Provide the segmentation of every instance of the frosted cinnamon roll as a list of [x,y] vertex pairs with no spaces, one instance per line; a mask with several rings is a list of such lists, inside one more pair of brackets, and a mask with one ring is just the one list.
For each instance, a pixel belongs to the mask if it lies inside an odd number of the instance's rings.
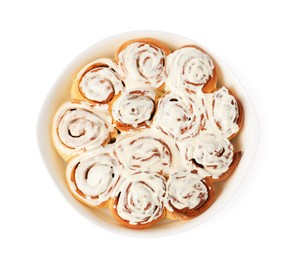
[[132,129],[146,127],[150,125],[150,120],[154,114],[155,108],[155,101],[156,97],[154,92],[144,89],[140,90],[136,89],[136,90],[127,91],[122,93],[115,101],[112,106],[112,115],[114,119],[118,129],[122,131],[127,131]]
[[71,93],[73,99],[83,99],[90,100],[94,102],[102,103],[106,103],[112,100],[114,96],[123,90],[124,86],[118,65],[112,60],[107,58],[102,58],[94,61],[88,64],[79,71],[73,83]]
[[70,160],[66,170],[66,177],[68,186],[72,194],[80,201],[89,206],[98,207],[107,206],[107,205],[118,182],[120,177],[116,160],[103,151],[96,151],[87,153],[84,153]]
[[139,132],[128,135],[118,140],[114,145],[114,155],[122,166],[126,169],[133,170],[149,171],[161,173],[170,167],[172,163],[174,147],[168,144],[161,136],[161,135],[151,130],[144,130],[141,132]]
[[124,226],[135,229],[142,229],[150,227],[162,219],[165,215],[164,206],[164,199],[166,191],[166,182],[165,178],[158,174],[153,172],[137,172],[132,175],[128,176],[121,184],[116,195],[112,200],[110,205],[110,209],[114,217]]
[[196,217],[204,212],[213,203],[214,199],[214,192],[213,187],[199,176],[199,174],[185,171],[183,172],[177,172],[169,175],[167,182],[166,209],[166,217],[170,219],[182,219],[187,220]]
[[242,126],[243,116],[242,108],[240,102],[231,94],[227,88],[223,87],[213,93],[211,101],[211,124],[208,126],[218,130],[223,136],[230,139],[234,137],[238,132]]
[[[186,160],[190,162],[193,166],[199,169],[203,169],[206,171],[200,171],[199,174],[201,175],[206,174],[206,176],[209,176],[214,179],[218,179],[222,180],[223,176],[225,178],[227,174],[232,163],[234,159],[234,155],[233,146],[227,138],[225,138],[219,134],[210,133],[206,132],[203,132],[189,144],[186,151]],[[236,157],[239,155],[237,153]]]
[[201,98],[199,101],[197,97],[195,101],[197,104],[194,105],[194,101],[190,99],[184,99],[180,96],[174,93],[169,93],[160,98],[158,104],[156,113],[154,119],[154,126],[159,129],[164,133],[177,140],[184,140],[191,137],[198,135],[200,131],[204,129],[206,123],[205,110],[203,103]]
[[80,153],[98,148],[106,144],[109,140],[110,134],[113,130],[113,127],[111,123],[111,118],[109,114],[108,107],[89,103],[84,101],[73,101],[64,103],[57,111],[54,117],[52,128],[52,136],[54,145],[57,150],[64,160],[67,160],[73,156]]
[[185,90],[190,93],[195,93],[199,90],[202,89],[204,93],[208,93],[214,91],[216,87],[217,77],[216,68],[211,58],[200,48],[196,46],[185,46],[171,53],[167,59],[166,72],[168,76],[166,82],[166,87],[170,90],[174,89],[181,90]]
[[123,72],[125,80],[127,86],[138,87],[147,87],[158,88],[163,85],[166,76],[165,73],[166,56],[169,55],[170,51],[166,46],[155,40],[147,38],[143,38],[129,41],[120,46],[115,55],[115,60],[117,61]]

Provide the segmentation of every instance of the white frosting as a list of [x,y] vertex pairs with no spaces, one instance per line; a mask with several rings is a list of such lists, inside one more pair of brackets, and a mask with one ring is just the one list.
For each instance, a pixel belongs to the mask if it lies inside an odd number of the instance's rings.
[[54,143],[58,150],[67,155],[71,156],[89,150],[93,150],[103,145],[109,139],[109,134],[113,129],[111,122],[111,118],[108,110],[108,106],[93,105],[87,102],[74,101],[64,103],[58,110],[55,115],[53,123],[53,137]]
[[164,51],[159,47],[140,42],[135,42],[130,44],[123,50],[118,54],[119,65],[120,65],[122,69],[125,76],[126,87],[143,87],[148,86],[154,88],[158,88],[164,83],[165,79],[165,59],[166,57]]
[[233,160],[233,147],[229,140],[221,135],[213,133],[205,132],[201,132],[195,139],[191,141],[188,146],[186,152],[186,159],[190,162],[195,166],[199,168],[204,168],[213,178],[217,178],[223,173],[227,171],[229,167]]
[[168,76],[166,82],[166,88],[170,90],[182,88],[187,87],[194,87],[201,86],[206,83],[213,74],[214,65],[211,59],[206,53],[202,52],[196,48],[192,47],[184,47],[173,52],[167,57],[166,72]]
[[85,153],[79,156],[73,158],[69,163],[66,170],[66,175],[68,184],[71,191],[73,193],[77,196],[87,204],[91,206],[98,206],[109,199],[112,195],[114,189],[120,178],[119,171],[117,164],[115,159],[110,157],[111,156],[103,151],[98,150],[93,152]]
[[194,102],[187,98],[183,98],[180,96],[172,92],[172,93],[166,95],[162,98],[159,101],[156,115],[154,119],[154,123],[155,127],[161,129],[161,131],[177,140],[183,140],[198,135],[200,130],[204,128],[206,121],[202,104],[198,107],[198,101],[194,106]]
[[121,184],[119,190],[121,191],[117,195],[117,204],[114,205],[118,215],[121,219],[128,221],[132,225],[144,224],[149,223],[159,218],[163,214],[164,208],[164,200],[166,189],[165,179],[160,175],[156,173],[150,172],[138,172],[128,176],[127,175],[125,180]]
[[125,169],[132,170],[159,172],[164,172],[166,173],[168,169],[174,165],[178,164],[179,162],[177,155],[178,151],[174,144],[164,135],[158,131],[150,129],[146,129],[139,132],[133,133],[123,134],[122,132],[121,136],[114,145],[114,154],[124,168]]
[[212,109],[210,114],[212,117],[210,121],[209,127],[216,129],[221,132],[222,135],[227,138],[238,131],[239,129],[237,121],[238,121],[239,115],[238,105],[236,100],[234,96],[230,95],[228,90],[224,86],[218,90],[212,95],[212,102],[211,107]]
[[[83,96],[90,100],[101,103],[104,103],[109,101],[124,88],[122,80],[121,82],[121,77],[118,66],[115,62],[109,59],[101,58],[103,59],[98,59],[89,64],[81,70],[78,74],[78,78],[81,79],[79,83],[79,89]],[[89,68],[93,68],[90,71]]]
[[154,101],[155,97],[155,93],[151,91],[147,90],[139,90],[138,89],[122,93],[120,97],[116,100],[112,107],[112,115],[115,120],[125,125],[129,125],[135,128],[140,124],[148,122],[151,118],[155,108],[155,104]]
[[173,207],[180,210],[185,208],[192,209],[202,206],[208,198],[208,192],[207,188],[203,182],[201,177],[197,174],[189,172],[178,172],[170,175],[167,181],[167,191],[166,202],[165,206],[170,212],[174,211]]

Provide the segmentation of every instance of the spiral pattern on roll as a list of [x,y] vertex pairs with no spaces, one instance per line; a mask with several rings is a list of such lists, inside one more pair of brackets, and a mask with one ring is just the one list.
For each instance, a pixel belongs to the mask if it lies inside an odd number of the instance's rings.
[[95,61],[83,68],[79,73],[77,77],[79,78],[79,85],[78,85],[80,93],[87,99],[95,102],[102,103],[106,103],[112,100],[114,96],[124,89],[124,84],[119,73],[119,69],[117,64],[113,61],[106,58],[95,60]]
[[112,195],[115,188],[119,180],[120,176],[116,161],[115,159],[111,157],[108,153],[104,153],[104,151],[98,151],[83,154],[72,159],[69,163],[66,170],[66,174],[68,185],[70,189],[74,196],[88,205],[93,206],[99,206],[103,203],[108,201]]
[[213,124],[212,127],[217,129],[224,137],[228,138],[239,131],[239,127],[238,123],[240,115],[237,101],[234,96],[230,94],[227,88],[223,87],[213,93],[212,100],[212,106],[211,104],[212,109],[211,114],[212,118],[211,119]]
[[152,172],[136,172],[125,179],[121,184],[119,188],[119,191],[114,201],[114,209],[116,213],[122,220],[127,222],[131,225],[137,225],[152,224],[160,218],[161,218],[164,212],[164,200],[166,189],[166,180],[160,175],[156,173]]
[[228,170],[231,163],[232,163],[234,154],[233,151],[233,147],[229,140],[220,135],[206,132],[202,132],[197,138],[190,143],[187,149],[186,154],[186,159],[198,168],[202,168],[208,172],[212,177],[217,178],[222,174]]
[[124,72],[126,84],[131,86],[144,87],[148,86],[154,88],[158,88],[164,83],[166,75],[165,74],[165,64],[166,56],[165,51],[161,48],[152,44],[144,42],[133,42],[126,46],[118,55],[119,64]]
[[156,114],[154,120],[154,124],[157,128],[161,129],[164,133],[172,137],[177,140],[183,140],[198,135],[201,130],[203,130],[206,123],[206,117],[204,113],[203,103],[201,102],[200,106],[194,106],[194,102],[189,99],[184,99],[180,96],[174,93],[169,93],[171,94],[167,94],[159,100]]
[[214,63],[208,55],[197,48],[193,47],[185,47],[175,51],[168,56],[166,70],[168,77],[166,81],[167,86],[172,89],[177,89],[191,87],[197,88],[198,86],[202,86],[208,82],[211,77],[213,77]]
[[170,174],[167,185],[166,208],[170,211],[179,214],[183,218],[190,218],[194,217],[200,213],[199,210],[204,205],[208,198],[208,187],[204,183],[201,178],[198,174],[184,171]]
[[151,91],[147,90],[131,90],[133,91],[124,92],[115,102],[112,107],[112,115],[114,119],[120,127],[125,128],[135,128],[148,125],[151,118],[155,110],[155,93]]
[[126,169],[134,170],[141,169],[142,171],[146,171],[161,172],[165,169],[171,166],[172,160],[172,154],[171,149],[167,143],[161,138],[156,137],[152,136],[150,131],[144,131],[128,135],[124,138],[115,143],[114,150],[114,154],[119,161],[122,166]]
[[107,110],[99,105],[90,104],[90,103],[82,101],[73,101],[71,102],[67,102],[62,105],[56,113],[53,124],[53,137],[54,143],[58,150],[67,157],[86,151],[93,150],[102,146],[109,140],[109,135],[113,128],[111,124],[111,119]]

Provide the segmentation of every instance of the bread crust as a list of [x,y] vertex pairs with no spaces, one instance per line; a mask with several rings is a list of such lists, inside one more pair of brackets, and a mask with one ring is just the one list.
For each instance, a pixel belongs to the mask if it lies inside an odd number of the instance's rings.
[[158,47],[158,48],[162,49],[165,55],[168,56],[171,52],[164,44],[157,40],[150,38],[137,38],[139,39],[135,39],[127,41],[120,46],[116,51],[115,53],[115,57],[114,57],[116,62],[118,63],[119,62],[119,58],[118,57],[120,52],[121,52],[129,45],[133,43],[134,43],[138,42],[147,44]]
[[213,62],[214,66],[212,78],[211,76],[206,83],[202,86],[202,92],[205,93],[213,93],[217,88],[217,72],[216,65],[213,60],[206,51],[202,48],[196,45],[185,45],[179,48],[180,49],[186,48],[188,47],[195,48],[205,54],[208,55]]
[[122,225],[128,228],[138,230],[146,229],[154,225],[160,221],[165,217],[165,209],[163,212],[159,217],[150,222],[143,224],[130,224],[129,221],[123,219],[119,216],[116,208],[117,204],[117,198],[112,198],[110,203],[109,206],[110,211],[113,217]]
[[215,199],[215,193],[214,188],[211,184],[211,182],[206,179],[202,180],[202,181],[207,188],[208,193],[208,197],[206,201],[201,205],[197,205],[196,207],[192,209],[187,208],[179,209],[173,207],[175,206],[171,205],[170,205],[173,209],[173,211],[166,209],[166,217],[167,219],[176,220],[189,220],[194,218],[200,215],[206,211],[213,203]]

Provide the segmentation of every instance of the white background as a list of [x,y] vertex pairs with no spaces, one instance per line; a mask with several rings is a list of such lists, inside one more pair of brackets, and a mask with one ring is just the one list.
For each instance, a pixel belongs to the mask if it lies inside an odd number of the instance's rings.
[[[120,259],[161,259],[165,257],[170,259],[265,259],[271,258],[296,259],[297,207],[297,173],[296,169],[297,151],[296,130],[295,126],[297,98],[296,92],[297,50],[296,30],[297,18],[294,1],[167,1],[99,1],[0,1],[0,50],[1,140],[0,219],[0,259],[104,259],[108,257]],[[223,209],[203,225],[181,234],[152,239],[127,237],[109,232],[91,223],[75,211],[66,201],[55,186],[44,166],[38,151],[36,139],[36,119],[45,97],[59,74],[72,59],[92,44],[108,36],[127,31],[144,29],[159,30],[175,33],[196,40],[216,54],[227,64],[240,80],[258,112],[261,126],[261,142],[253,167],[237,193]]]

